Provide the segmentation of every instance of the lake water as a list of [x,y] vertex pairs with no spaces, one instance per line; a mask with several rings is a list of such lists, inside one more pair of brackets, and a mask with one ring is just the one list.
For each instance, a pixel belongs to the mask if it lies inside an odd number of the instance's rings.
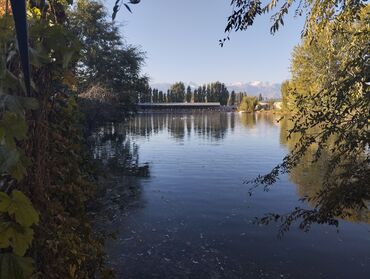
[[[310,171],[305,168],[288,176],[284,176],[267,192],[258,189],[252,196],[248,196],[249,186],[242,181],[267,172],[278,163],[288,151],[289,145],[286,141],[284,123],[275,121],[280,117],[268,113],[248,114],[210,112],[193,114],[140,114],[128,123],[119,125],[108,124],[97,131],[95,157],[114,169],[114,181],[108,185],[104,226],[107,230],[117,232],[115,240],[109,240],[106,246],[110,264],[117,271],[117,278],[317,278],[370,278],[370,227],[367,222],[369,214],[353,222],[341,220],[338,233],[336,228],[324,225],[316,225],[307,233],[300,231],[295,224],[282,238],[278,239],[279,223],[273,223],[267,226],[256,225],[252,220],[268,212],[288,213],[296,206],[311,207],[298,200],[320,186],[315,183],[315,177],[320,175],[317,169]],[[121,167],[128,164],[148,165],[150,175],[141,178],[133,177]]]

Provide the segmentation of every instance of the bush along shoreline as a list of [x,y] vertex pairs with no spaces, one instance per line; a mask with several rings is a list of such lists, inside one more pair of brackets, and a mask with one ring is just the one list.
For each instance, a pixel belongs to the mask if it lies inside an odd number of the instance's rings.
[[[80,0],[72,7],[72,1],[26,1],[27,30],[23,32],[14,24],[17,14],[13,14],[9,1],[0,0],[0,25],[2,29],[0,37],[0,230],[0,279],[57,278],[93,278],[99,274],[101,278],[111,278],[112,272],[104,266],[104,235],[93,229],[89,209],[97,199],[96,174],[94,170],[84,135],[86,117],[80,110],[78,92],[87,92],[94,84],[91,80],[95,80],[111,91],[117,96],[116,89],[130,83],[125,94],[118,96],[120,103],[128,106],[131,102],[129,93],[144,85],[147,79],[139,74],[143,60],[142,53],[135,48],[123,45],[116,26],[105,19],[107,15],[102,4],[94,1]],[[91,46],[105,50],[99,57],[110,56],[119,69],[114,73],[121,75],[123,84],[111,84],[114,78],[108,74],[99,76],[89,76],[101,61],[96,61],[92,65],[89,54],[95,51]],[[22,69],[24,65],[20,54],[16,31],[18,32],[18,39],[24,36],[28,42],[29,56],[30,82]],[[110,50],[102,47],[103,42],[118,45]],[[95,29],[100,27],[100,32],[89,33],[85,26]],[[89,41],[83,41],[80,34],[85,34]],[[14,2],[18,9],[23,5]],[[93,37],[94,33],[105,37]],[[116,60],[117,56],[121,57],[121,62]],[[122,77],[122,70],[127,74]]]

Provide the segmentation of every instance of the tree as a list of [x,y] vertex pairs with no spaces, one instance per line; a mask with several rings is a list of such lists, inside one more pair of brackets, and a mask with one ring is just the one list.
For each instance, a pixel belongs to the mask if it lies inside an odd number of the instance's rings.
[[293,84],[291,81],[287,80],[282,83],[281,88],[282,105],[282,109],[285,111],[293,111],[294,107]]
[[[92,181],[88,178],[91,174],[84,152],[81,119],[76,96],[76,72],[81,59],[78,52],[81,44],[69,19],[71,1],[17,1],[11,0],[13,13],[0,14],[0,24],[2,28],[0,39],[0,104],[1,108],[0,119],[0,212],[1,243],[0,256],[0,278],[28,278],[35,277],[62,278],[93,278],[102,265],[103,259],[103,247],[98,235],[93,232],[86,213],[87,203],[93,195]],[[9,1],[0,2],[8,5]]]
[[236,97],[235,91],[233,90],[230,95],[229,104],[230,106],[234,106],[235,105]]
[[83,91],[92,86],[99,84],[111,90],[120,97],[120,102],[128,104],[133,103],[136,98],[137,90],[137,86],[144,81],[140,73],[144,60],[145,54],[133,46],[124,45],[117,26],[112,22],[107,20],[107,13],[102,3],[95,1],[79,0],[76,5],[75,9],[69,12],[69,19],[72,30],[81,44],[80,59],[77,66],[76,71],[78,82],[78,90]]
[[[300,16],[306,14],[306,20],[302,34],[305,36],[314,37],[316,32],[320,32],[326,25],[329,21],[342,21],[341,15],[345,15],[347,18],[343,20],[353,21],[359,13],[362,8],[367,5],[366,0],[352,0],[349,4],[347,0],[324,1],[302,0],[284,0],[280,6],[272,15],[272,25],[269,31],[273,34],[278,31],[279,27],[284,25],[284,19],[288,12],[293,10],[293,14]],[[233,31],[242,31],[246,30],[252,26],[256,18],[264,14],[271,13],[277,6],[279,1],[273,0],[266,1],[256,0],[231,0],[231,5],[233,9],[232,14],[228,17],[225,29],[225,33],[230,34]],[[227,37],[220,40],[220,45],[223,46],[226,41],[230,39],[229,35]]]
[[199,101],[198,89],[195,89],[193,93],[193,102],[196,103]]
[[206,85],[203,85],[201,90],[200,101],[201,102],[206,102],[206,96],[207,94]]
[[220,90],[221,90],[219,94],[219,101],[221,105],[226,105],[229,98],[229,93],[226,86],[222,82],[221,86]]
[[153,89],[152,92],[152,103],[157,103],[158,101],[158,89]]
[[190,86],[187,87],[186,96],[186,102],[189,103],[192,101],[192,91]]
[[166,102],[168,103],[173,102],[171,92],[168,88],[166,95]]
[[252,112],[254,112],[255,107],[258,103],[257,98],[255,97],[244,96],[238,108],[239,111],[251,113]]
[[164,94],[163,91],[159,91],[159,103],[164,103],[165,102],[164,98]]
[[[337,217],[347,216],[351,211],[347,209],[368,209],[367,203],[370,199],[370,159],[368,149],[370,141],[370,102],[368,85],[370,80],[369,57],[368,53],[370,46],[369,23],[370,19],[369,6],[365,1],[358,0],[348,1],[343,0],[331,1],[293,1],[284,2],[273,17],[272,33],[276,32],[283,23],[283,18],[296,2],[296,13],[301,15],[302,7],[306,7],[308,11],[301,45],[294,50],[292,68],[292,86],[290,90],[294,96],[295,111],[291,118],[294,124],[289,133],[289,137],[299,133],[300,140],[287,156],[269,174],[261,176],[250,182],[267,188],[275,183],[280,174],[289,173],[299,164],[301,159],[309,149],[314,148],[313,162],[319,160],[324,150],[330,154],[330,166],[325,175],[323,190],[309,199],[315,201],[316,206],[312,209],[297,208],[288,215],[270,214],[260,221],[265,222],[278,219],[283,222],[282,231],[286,231],[294,221],[300,221],[300,228],[307,230],[314,223],[326,223],[338,226]],[[242,0],[232,2],[234,10],[228,21],[226,31],[244,30],[251,26],[257,16],[270,11],[277,6],[278,1],[271,1],[264,7],[261,1]],[[327,143],[334,138],[335,142],[332,146]],[[219,42],[224,45],[225,40]]]
[[173,97],[173,102],[184,102],[185,98],[185,86],[183,82],[178,82],[174,84],[173,84],[170,89],[171,94]]

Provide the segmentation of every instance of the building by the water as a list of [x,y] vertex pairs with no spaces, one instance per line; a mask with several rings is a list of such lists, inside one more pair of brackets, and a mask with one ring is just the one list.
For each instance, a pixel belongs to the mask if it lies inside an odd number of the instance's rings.
[[209,102],[205,103],[206,102],[202,103],[138,103],[136,107],[140,110],[162,110],[193,109],[199,109],[216,110],[220,110],[221,106],[219,102]]

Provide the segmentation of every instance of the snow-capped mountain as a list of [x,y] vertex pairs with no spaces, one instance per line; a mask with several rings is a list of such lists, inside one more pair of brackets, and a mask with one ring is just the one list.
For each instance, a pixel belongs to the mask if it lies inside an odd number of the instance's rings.
[[[257,96],[261,93],[264,97],[271,98],[280,98],[280,91],[281,83],[273,83],[258,81],[252,81],[250,82],[238,82],[226,84],[230,93],[231,91],[240,92],[246,92],[250,95]],[[149,85],[153,88],[156,88],[165,92],[171,87],[172,83],[152,83]],[[201,85],[194,82],[185,83],[185,86],[190,86],[193,90],[197,88]]]
[[279,83],[273,83],[258,81],[253,81],[251,82],[239,82],[230,84],[226,84],[230,92],[234,90],[236,92],[246,92],[250,95],[257,96],[261,93],[264,97],[273,98],[280,98],[280,90],[281,84]]
[[150,86],[153,88],[155,88],[161,91],[165,92],[171,87],[172,83],[150,83]]

